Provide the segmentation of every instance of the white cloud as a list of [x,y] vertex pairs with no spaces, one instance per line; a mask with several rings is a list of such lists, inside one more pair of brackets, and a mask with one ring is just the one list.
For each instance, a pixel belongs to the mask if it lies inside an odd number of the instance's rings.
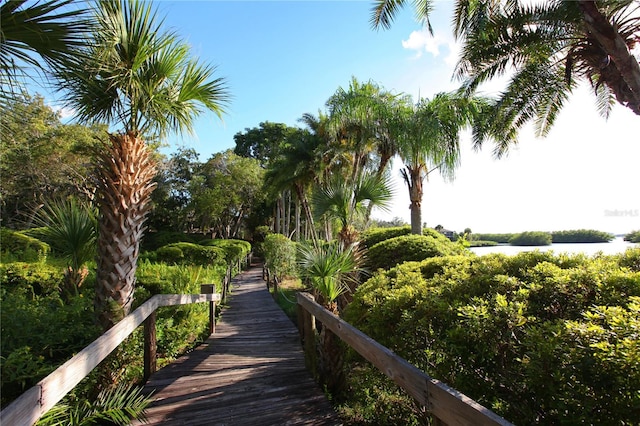
[[430,53],[434,58],[440,56],[441,48],[448,52],[443,61],[452,68],[457,62],[460,49],[460,45],[449,36],[442,35],[441,33],[436,33],[432,35],[425,29],[411,32],[408,39],[401,42],[404,49],[412,50],[416,52],[416,59],[421,57],[424,52]]

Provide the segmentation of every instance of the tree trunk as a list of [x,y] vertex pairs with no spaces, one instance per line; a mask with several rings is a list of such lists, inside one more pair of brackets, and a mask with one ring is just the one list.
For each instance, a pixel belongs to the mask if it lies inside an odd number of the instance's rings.
[[598,10],[595,0],[579,0],[579,5],[584,17],[584,21],[587,29],[608,56],[619,74],[618,78],[613,78],[605,73],[605,69],[601,70],[603,75],[605,83],[613,92],[619,102],[629,108],[636,114],[640,115],[640,67],[636,58],[631,53],[625,41],[608,19]]
[[155,187],[153,180],[156,173],[156,166],[143,140],[135,133],[109,135],[110,143],[100,155],[97,166],[97,184],[96,201],[100,210],[99,227],[95,308],[98,320],[105,330],[109,328],[129,313],[133,301],[135,278],[140,241],[144,230],[144,222],[151,207],[150,195]]
[[415,235],[422,235],[422,226],[421,205],[423,194],[423,178],[421,172],[421,168],[411,168],[407,167],[410,181],[408,182],[411,205],[410,203],[411,219],[411,233]]

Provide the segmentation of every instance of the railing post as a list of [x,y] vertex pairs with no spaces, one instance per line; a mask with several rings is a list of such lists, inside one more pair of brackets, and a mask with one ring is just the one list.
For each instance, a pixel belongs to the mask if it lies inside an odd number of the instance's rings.
[[144,322],[144,365],[143,378],[145,382],[149,379],[152,374],[156,372],[157,368],[156,357],[157,348],[156,329],[156,313],[154,310]]
[[274,276],[273,283],[273,297],[276,301],[277,299],[278,285],[278,283],[279,285],[277,276]]
[[[305,364],[307,369],[312,373],[313,377],[317,377],[316,346],[316,318],[299,303],[297,305],[300,335],[301,334],[303,342],[305,357]],[[299,298],[304,296],[300,293],[296,296]]]
[[[209,303],[209,335],[215,334],[215,308],[216,306],[214,300]],[[201,294],[211,294],[215,293],[215,284],[201,284]]]

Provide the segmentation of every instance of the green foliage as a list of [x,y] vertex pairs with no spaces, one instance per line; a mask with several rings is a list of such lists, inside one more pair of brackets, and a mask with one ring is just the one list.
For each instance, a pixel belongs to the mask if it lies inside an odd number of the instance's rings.
[[507,244],[510,240],[515,234],[509,233],[496,234],[486,233],[473,233],[471,236],[471,240],[493,241],[499,244]]
[[19,232],[13,231],[6,228],[0,228],[0,241],[2,260],[3,262],[12,261],[34,262],[38,261],[43,262],[50,251],[50,246],[42,241]]
[[[19,284],[21,276],[11,275],[10,284],[6,286],[3,273],[3,285],[0,291],[2,308],[0,312],[1,333],[0,338],[0,354],[2,381],[2,405],[19,395],[91,342],[99,335],[99,330],[94,323],[92,294],[74,297],[64,303],[56,291],[40,295],[36,294],[23,283]],[[36,287],[43,284],[35,284],[38,280],[35,275],[26,276],[34,281],[29,286]],[[18,264],[3,266],[13,271],[23,266]],[[62,272],[58,270],[58,276],[62,277]],[[30,269],[37,265],[30,265]]]
[[273,233],[268,226],[257,226],[253,233],[253,245],[254,243],[253,250],[255,255],[260,258],[264,258],[264,241],[266,236]]
[[0,195],[2,202],[0,206],[3,225],[18,228],[25,227],[25,212],[30,217],[35,207],[44,199],[65,198],[72,195],[80,198],[94,191],[94,181],[90,178],[91,172],[90,161],[92,149],[106,133],[106,125],[85,126],[74,124],[62,124],[57,113],[47,106],[41,97],[27,97],[23,99],[15,99],[7,105],[6,114],[1,114],[2,126],[2,137],[0,141],[0,177]]
[[228,264],[242,259],[251,252],[251,245],[248,241],[233,239],[209,239],[200,241],[199,245],[221,248],[225,253],[225,259]]
[[262,189],[264,171],[255,159],[241,157],[229,151],[214,154],[206,163],[201,165],[189,184],[189,191],[191,195],[189,210],[195,222],[194,226],[207,233],[212,233],[221,238],[235,238],[239,235],[243,217],[250,214],[252,208],[259,205],[264,196]]
[[636,230],[629,233],[624,236],[624,241],[627,241],[633,243],[640,243],[640,230]]
[[367,256],[367,265],[371,270],[375,270],[379,268],[388,269],[407,261],[418,261],[437,256],[444,256],[464,253],[466,250],[460,245],[453,243],[443,236],[435,238],[431,236],[421,235],[404,235],[379,242],[368,249]]
[[399,226],[401,227],[381,228],[371,228],[362,234],[361,239],[361,243],[365,248],[369,248],[380,242],[396,237],[404,235],[407,235],[411,233],[411,226]]
[[322,296],[322,302],[327,305],[331,304],[341,295],[349,290],[349,282],[354,279],[352,274],[360,271],[361,258],[358,253],[351,247],[344,249],[338,243],[328,243],[315,247],[309,244],[300,246],[300,267],[301,277],[308,280],[316,291]]
[[197,239],[196,236],[182,232],[168,231],[159,231],[157,232],[148,232],[143,235],[142,247],[146,250],[153,251],[170,244],[182,242],[197,243]]
[[208,247],[192,243],[183,242],[181,243],[175,243],[164,246],[156,250],[156,254],[158,262],[165,262],[171,264],[181,264],[210,265],[225,264],[225,251],[217,247]]
[[101,391],[95,400],[81,399],[76,401],[59,403],[46,413],[35,425],[42,426],[54,426],[58,425],[77,426],[87,426],[99,424],[125,426],[130,424],[135,419],[145,421],[144,412],[152,401],[151,397],[145,396],[142,392],[142,388],[123,384],[113,388]]
[[46,263],[35,263],[14,262],[10,263],[0,264],[1,289],[12,292],[19,292],[29,297],[34,298],[41,295],[48,295],[57,294],[61,287],[63,278],[63,274],[59,268]]
[[[568,421],[575,424],[633,424],[638,417],[640,378],[637,335],[639,315],[640,272],[629,267],[640,255],[640,248],[615,256],[555,255],[551,253],[531,252],[510,256],[501,255],[436,257],[419,262],[404,263],[388,271],[380,271],[359,287],[345,314],[346,320],[424,371],[518,424],[559,424]],[[417,421],[411,405],[404,410],[408,419],[397,423]]]
[[538,231],[528,231],[517,234],[513,236],[509,239],[509,244],[516,246],[539,246],[550,245],[552,242],[552,236],[550,233]]
[[265,265],[275,275],[281,279],[285,276],[291,275],[295,275],[296,271],[296,244],[284,235],[280,234],[270,234],[265,237],[263,246],[265,258]]
[[595,230],[583,229],[577,230],[555,231],[551,233],[553,243],[598,243],[609,242],[614,239],[614,235],[604,232]]

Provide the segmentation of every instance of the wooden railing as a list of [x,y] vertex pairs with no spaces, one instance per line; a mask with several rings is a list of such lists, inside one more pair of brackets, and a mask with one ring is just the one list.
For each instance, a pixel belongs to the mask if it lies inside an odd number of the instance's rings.
[[368,336],[316,303],[309,293],[297,293],[298,311],[298,324],[307,356],[311,358],[315,355],[316,329],[315,322],[316,318],[326,327],[366,359],[403,389],[421,405],[425,407],[433,416],[437,425],[454,425],[505,426],[511,423],[459,392],[431,377]]
[[5,426],[14,426],[33,425],[38,419],[58,402],[129,336],[140,325],[144,322],[144,374],[146,380],[156,369],[156,347],[155,324],[156,311],[159,307],[180,305],[204,302],[210,302],[209,317],[209,329],[212,334],[215,329],[215,304],[223,299],[220,294],[214,293],[216,285],[201,285],[201,291],[209,294],[189,295],[155,295],[68,361],[23,394],[0,412],[0,425]]

